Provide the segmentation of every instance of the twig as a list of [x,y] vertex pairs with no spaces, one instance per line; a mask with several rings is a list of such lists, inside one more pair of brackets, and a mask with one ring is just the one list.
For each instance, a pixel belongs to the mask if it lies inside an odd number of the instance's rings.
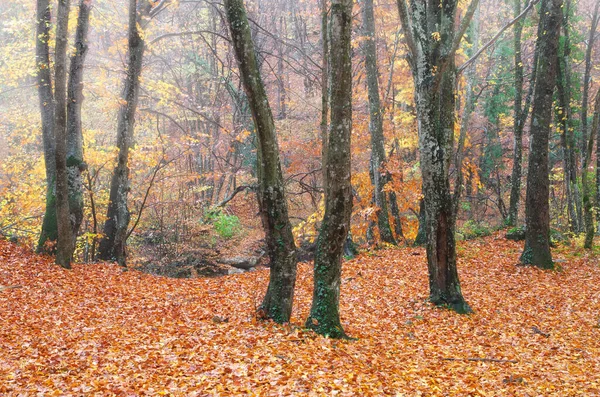
[[469,357],[471,358],[442,358],[442,360],[447,361],[466,361],[485,362],[506,363],[518,363],[518,361],[516,360],[497,359],[491,358],[473,358]]
[[14,285],[12,286],[0,286],[0,292],[5,290],[12,289],[18,289],[23,287],[20,285]]

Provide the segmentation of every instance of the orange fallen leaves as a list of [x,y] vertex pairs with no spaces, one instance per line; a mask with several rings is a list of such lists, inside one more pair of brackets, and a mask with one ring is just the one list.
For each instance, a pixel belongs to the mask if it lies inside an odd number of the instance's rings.
[[295,312],[290,326],[255,321],[254,310],[269,278],[266,270],[214,279],[174,280],[129,271],[124,273],[115,265],[76,265],[71,273],[56,267],[50,260],[0,241],[0,285],[20,287],[0,289],[0,395],[90,395],[111,396],[168,395],[183,396],[242,395],[372,396],[459,395],[487,396],[510,395],[539,396],[600,395],[600,268],[596,258],[569,259],[562,264],[563,272],[548,272],[515,266],[521,245],[493,237],[461,244],[459,250],[463,292],[476,313],[463,317],[428,305],[425,255],[412,255],[416,249],[389,249],[362,256],[344,265],[341,305],[342,320],[348,333],[358,341],[338,341],[318,337],[300,327],[309,312],[312,282],[310,265],[300,265]]

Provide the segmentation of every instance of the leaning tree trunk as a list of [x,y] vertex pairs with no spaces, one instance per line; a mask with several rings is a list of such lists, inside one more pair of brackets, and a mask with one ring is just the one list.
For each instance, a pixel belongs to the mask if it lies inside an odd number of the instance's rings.
[[73,239],[77,237],[83,218],[83,187],[82,172],[85,168],[82,145],[83,141],[82,131],[81,110],[83,99],[83,75],[85,58],[88,49],[87,38],[92,0],[80,0],[77,28],[75,35],[75,51],[71,57],[69,80],[67,90],[68,99],[67,104],[67,159],[69,190],[69,207],[72,225]]
[[362,12],[363,16],[363,31],[364,35],[363,48],[365,58],[370,116],[369,131],[370,129],[371,144],[370,175],[374,190],[373,195],[374,203],[377,208],[377,224],[381,240],[386,243],[397,244],[391,229],[388,208],[388,201],[384,189],[385,185],[388,181],[387,173],[385,169],[386,158],[384,146],[383,119],[378,80],[379,74],[377,63],[377,55],[375,39],[375,23],[373,7],[373,0],[363,0]]
[[68,27],[70,4],[70,0],[59,0],[58,5],[55,56],[55,101],[56,105],[55,114],[55,134],[56,198],[56,215],[58,236],[56,254],[56,263],[65,268],[70,268],[74,248],[69,210],[68,177],[66,154],[67,122],[67,94],[66,90],[67,70]]
[[116,167],[113,172],[111,181],[108,210],[103,232],[104,236],[100,244],[98,258],[105,260],[116,260],[121,266],[125,266],[127,230],[130,218],[127,202],[129,187],[129,169],[128,165],[129,153],[132,146],[136,108],[138,101],[139,85],[145,47],[144,39],[138,28],[149,14],[150,8],[145,0],[138,5],[137,0],[130,0],[129,7],[128,49],[128,63],[124,88],[122,95],[123,102],[119,109],[117,129],[117,146],[119,150]]
[[554,269],[550,248],[549,223],[549,166],[548,153],[550,129],[552,119],[553,95],[556,82],[558,64],[557,60],[559,35],[561,25],[562,5],[562,0],[542,0],[541,21],[543,35],[538,37],[535,51],[540,55],[538,67],[538,74],[543,77],[536,82],[530,131],[531,137],[531,151],[529,157],[526,200],[526,234],[524,250],[521,256],[521,263],[548,269]]
[[336,338],[346,337],[340,321],[339,308],[342,252],[350,226],[352,207],[351,162],[352,100],[352,69],[351,46],[352,20],[352,0],[332,0],[329,26],[330,60],[330,95],[331,119],[328,135],[327,162],[326,160],[327,183],[325,187],[325,213],[318,238],[314,269],[314,280],[313,299],[310,314],[305,325],[320,334]]
[[429,275],[430,299],[434,304],[448,307],[459,313],[469,313],[471,309],[462,296],[457,269],[455,238],[455,220],[449,178],[449,169],[453,150],[455,115],[456,77],[455,54],[462,38],[478,5],[478,0],[472,0],[457,30],[456,17],[458,1],[446,1],[438,5],[432,6],[423,2],[410,2],[410,9],[405,0],[396,0],[404,33],[410,52],[410,62],[415,88],[415,100],[419,125],[419,146],[422,175],[425,216],[426,245]]
[[225,0],[225,10],[241,78],[252,113],[258,140],[258,159],[257,163],[259,184],[258,195],[260,203],[261,216],[270,259],[270,279],[267,291],[259,310],[261,317],[269,318],[280,323],[288,322],[291,316],[296,275],[296,264],[295,245],[289,218],[285,190],[279,157],[279,152],[274,122],[264,85],[262,81],[256,54],[252,40],[250,27],[242,0]]
[[589,135],[589,141],[586,148],[586,152],[583,159],[582,170],[582,176],[583,198],[584,211],[586,232],[585,237],[584,248],[591,249],[592,247],[595,229],[594,224],[592,208],[592,188],[590,182],[590,174],[588,166],[591,162],[595,135],[599,133],[600,127],[600,89],[596,95],[594,107],[595,107],[593,120],[592,129]]
[[51,10],[49,0],[37,0],[36,60],[38,73],[37,80],[42,126],[42,138],[43,142],[47,189],[46,194],[46,209],[44,214],[41,232],[38,244],[38,252],[53,253],[58,236],[56,220],[56,207],[55,184],[56,179],[54,126],[55,120],[55,103],[52,85],[49,44],[51,24]]

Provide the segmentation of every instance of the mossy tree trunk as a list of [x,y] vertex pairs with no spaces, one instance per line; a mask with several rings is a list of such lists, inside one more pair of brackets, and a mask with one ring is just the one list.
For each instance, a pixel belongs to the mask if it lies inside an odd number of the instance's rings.
[[595,229],[592,208],[593,207],[592,200],[593,196],[590,178],[591,176],[588,167],[591,162],[595,136],[599,133],[600,127],[600,89],[596,95],[594,106],[594,113],[592,125],[592,129],[589,135],[589,140],[586,148],[586,152],[583,159],[582,172],[583,201],[586,232],[585,237],[584,248],[588,249],[592,248]]
[[404,34],[409,50],[409,63],[412,70],[415,89],[415,100],[419,125],[419,147],[423,184],[427,259],[429,273],[430,299],[434,304],[448,307],[459,313],[469,313],[471,309],[462,296],[457,269],[455,239],[455,221],[453,199],[450,188],[449,171],[453,150],[455,114],[456,78],[455,53],[478,5],[478,0],[471,1],[458,27],[456,17],[458,1],[446,1],[440,4],[427,2],[410,2],[409,8],[405,0],[396,0]]
[[331,111],[326,162],[325,211],[317,242],[314,270],[314,280],[313,299],[309,317],[306,322],[306,327],[310,328],[322,335],[327,335],[334,338],[342,338],[346,336],[340,321],[339,310],[342,253],[349,230],[352,207],[351,168],[352,94],[352,70],[351,47],[352,19],[352,0],[332,0],[329,24],[330,63],[330,98],[329,102]]
[[67,95],[67,161],[69,196],[69,207],[74,241],[76,239],[83,219],[83,187],[82,172],[85,168],[82,146],[83,142],[81,112],[83,97],[83,76],[85,59],[88,49],[87,38],[92,0],[80,0],[77,26],[75,36],[75,50],[71,57]]
[[129,0],[128,57],[126,76],[122,96],[122,104],[119,110],[117,128],[117,146],[119,150],[116,167],[113,172],[111,181],[107,217],[103,231],[103,238],[100,243],[98,257],[104,260],[115,260],[122,266],[126,266],[126,242],[130,217],[127,203],[129,188],[129,169],[128,165],[129,153],[133,143],[133,136],[135,119],[145,46],[144,38],[139,30],[145,23],[150,14],[152,7],[148,1]]
[[232,41],[243,85],[252,114],[258,141],[258,159],[257,164],[259,184],[258,197],[260,204],[261,215],[270,261],[270,278],[268,288],[259,310],[260,315],[280,323],[288,322],[291,316],[296,275],[296,248],[288,215],[288,211],[275,127],[272,113],[261,76],[247,16],[242,0],[225,0],[224,4]]
[[[583,82],[583,92],[581,110],[581,132],[582,137],[586,136],[588,132],[588,112],[589,92],[591,81],[592,55],[596,34],[600,16],[600,1],[596,1],[592,18],[585,56],[585,68]],[[600,142],[596,141],[597,148],[596,191],[596,196],[595,203],[597,214],[597,223],[600,224]]]
[[65,268],[70,268],[74,247],[69,210],[68,176],[66,156],[67,122],[67,88],[67,60],[68,38],[68,28],[70,4],[70,0],[59,0],[58,4],[56,38],[55,55],[55,125],[54,129],[55,137],[56,195],[57,242],[55,262]]
[[553,97],[558,71],[558,45],[562,14],[562,0],[542,0],[540,24],[542,34],[538,37],[535,51],[539,54],[538,73],[543,77],[536,82],[533,103],[532,118],[530,130],[531,138],[528,171],[526,201],[526,231],[524,251],[521,256],[521,263],[547,269],[554,269],[550,248],[549,223],[549,164],[548,155],[550,128],[552,119]]
[[373,0],[362,0],[363,36],[363,51],[365,59],[370,117],[369,127],[371,142],[370,175],[374,190],[373,195],[374,204],[377,208],[377,224],[381,241],[392,244],[397,244],[392,232],[389,219],[388,202],[384,189],[385,185],[389,180],[385,169],[386,163],[386,156],[384,147],[383,118],[379,86],[379,73],[377,59],[377,53],[375,37],[375,22],[373,6]]
[[49,0],[37,0],[36,40],[36,54],[37,82],[42,124],[42,136],[44,151],[47,189],[46,194],[46,209],[44,214],[41,232],[38,243],[38,252],[55,253],[55,245],[58,235],[56,222],[55,183],[56,177],[55,156],[55,136],[54,132],[55,114],[55,104],[52,81],[49,44],[51,24],[51,10]]

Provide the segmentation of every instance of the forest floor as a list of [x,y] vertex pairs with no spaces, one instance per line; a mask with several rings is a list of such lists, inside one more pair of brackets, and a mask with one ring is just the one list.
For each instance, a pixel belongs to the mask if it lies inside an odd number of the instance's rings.
[[464,295],[476,313],[465,317],[429,305],[425,255],[422,249],[409,248],[387,249],[364,254],[344,264],[340,313],[347,333],[358,340],[338,341],[317,336],[301,328],[310,308],[312,281],[310,264],[299,265],[295,310],[290,326],[257,321],[253,314],[268,281],[268,269],[211,279],[167,279],[134,271],[122,272],[118,266],[109,264],[75,265],[72,271],[61,270],[47,259],[4,241],[0,242],[0,396],[59,395],[137,396],[141,395],[206,396],[280,395],[367,396],[508,395],[541,396],[600,395],[600,258],[569,246],[553,251],[561,270],[552,272],[516,266],[522,244],[506,241],[498,234],[486,238],[459,243],[459,267]]

